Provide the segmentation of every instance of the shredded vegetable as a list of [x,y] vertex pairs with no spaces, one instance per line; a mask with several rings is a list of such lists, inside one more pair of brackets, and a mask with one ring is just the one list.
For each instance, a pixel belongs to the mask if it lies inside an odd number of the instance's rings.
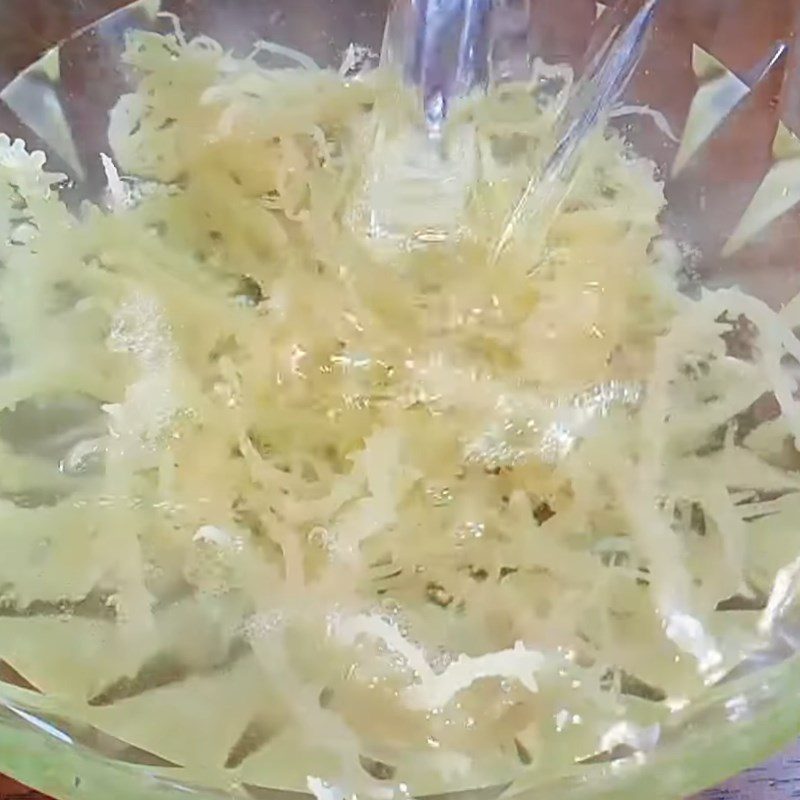
[[[652,162],[637,156],[611,127],[590,143],[573,189],[538,250],[493,263],[491,251],[504,218],[542,154],[571,79],[569,70],[538,64],[532,82],[507,84],[455,106],[443,134],[442,159],[469,158],[469,181],[440,184],[393,172],[415,135],[414,103],[356,47],[338,72],[266,43],[239,60],[208,39],[175,34],[132,33],[122,59],[139,81],[111,114],[106,196],[71,213],[41,155],[0,136],[0,300],[5,370],[0,378],[0,655],[53,705],[173,764],[333,798],[360,792],[373,798],[487,784],[537,769],[546,774],[624,747],[639,751],[657,745],[659,726],[764,642],[796,579],[799,416],[794,373],[800,354],[793,319],[734,289],[683,295],[680,253],[658,226],[665,199]],[[419,228],[427,217],[446,237]]]

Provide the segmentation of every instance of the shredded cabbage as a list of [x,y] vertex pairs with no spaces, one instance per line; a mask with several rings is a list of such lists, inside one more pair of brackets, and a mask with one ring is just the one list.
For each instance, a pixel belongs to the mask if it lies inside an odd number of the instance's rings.
[[[764,642],[796,583],[799,412],[794,366],[800,359],[791,306],[781,315],[734,288],[688,297],[679,291],[681,257],[658,227],[665,198],[652,163],[635,155],[611,129],[591,143],[572,192],[537,253],[518,252],[494,266],[490,255],[502,220],[542,155],[571,75],[540,63],[531,83],[505,85],[454,109],[442,143],[448,159],[469,151],[470,185],[417,182],[413,189],[375,156],[415,141],[413,105],[389,75],[361,70],[369,55],[353,47],[339,72],[320,69],[308,58],[265,44],[239,60],[205,37],[188,40],[176,34],[132,33],[123,56],[139,83],[112,111],[103,202],[69,212],[41,155],[0,136],[0,312],[7,355],[0,383],[0,638],[3,658],[45,694],[39,701],[187,769],[315,792],[321,798],[434,791],[509,779],[531,768],[547,774],[624,746],[633,751],[655,746],[660,725]],[[432,212],[451,209],[456,223],[446,236],[387,237],[367,219],[372,209],[408,228],[425,217],[427,192]],[[758,417],[766,398],[777,413]]]

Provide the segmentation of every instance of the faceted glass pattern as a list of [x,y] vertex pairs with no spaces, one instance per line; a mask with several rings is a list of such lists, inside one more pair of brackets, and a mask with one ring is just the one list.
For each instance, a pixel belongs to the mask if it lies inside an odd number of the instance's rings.
[[[691,269],[686,291],[736,284],[777,308],[800,290],[800,47],[795,40],[800,14],[794,0],[662,0],[645,55],[612,118],[639,152],[656,160],[667,187],[666,228],[681,245]],[[388,0],[164,0],[145,0],[104,17],[124,5],[117,0],[0,0],[0,130],[48,153],[51,167],[68,174],[72,199],[97,198],[106,181],[99,153],[108,153],[108,114],[129,80],[118,61],[127,29],[170,30],[170,19],[157,15],[158,10],[178,13],[188,33],[206,33],[242,54],[261,38],[303,50],[321,64],[337,65],[351,41],[380,51]],[[649,754],[612,753],[541,784],[537,777],[462,795],[487,800],[504,795],[558,798],[676,797],[702,788],[769,754],[796,733],[800,709],[800,676],[790,627],[772,649],[754,655],[737,678],[710,691],[707,700],[664,729],[658,746]],[[0,638],[0,768],[52,795],[80,798],[219,798],[231,796],[260,800],[290,794],[242,778],[237,767],[265,742],[265,733],[245,720],[224,765],[201,768],[169,761],[75,718],[39,692],[31,675],[23,675],[4,657],[11,647]],[[591,0],[496,0],[487,74],[495,81],[524,77],[535,57],[581,67],[588,42],[609,9]],[[142,685],[115,687],[119,697],[192,680],[194,676],[165,661],[133,679]],[[0,605],[0,618],[73,614],[100,617],[107,611],[97,597],[78,608],[62,609],[34,604],[20,612]],[[204,711],[178,724],[176,735],[190,735],[191,726],[213,726],[217,687],[210,679],[206,695],[195,698]],[[225,669],[243,655],[231,652],[215,669],[222,683]],[[113,704],[113,697],[99,697],[95,705]]]

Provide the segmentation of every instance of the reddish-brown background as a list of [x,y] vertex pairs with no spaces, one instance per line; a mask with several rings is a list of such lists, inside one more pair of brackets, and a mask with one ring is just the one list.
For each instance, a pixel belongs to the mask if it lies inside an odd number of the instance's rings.
[[0,776],[0,800],[41,800],[42,796],[35,792],[31,791],[11,780]]

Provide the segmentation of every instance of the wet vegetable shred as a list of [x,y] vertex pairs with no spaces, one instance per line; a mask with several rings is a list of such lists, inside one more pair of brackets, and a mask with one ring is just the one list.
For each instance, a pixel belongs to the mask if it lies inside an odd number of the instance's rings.
[[[235,58],[208,39],[136,32],[122,57],[139,82],[111,114],[104,198],[68,209],[40,154],[0,137],[0,297],[5,370],[0,378],[0,572],[2,657],[43,694],[42,707],[65,710],[125,742],[188,769],[234,769],[244,782],[310,789],[323,798],[358,792],[375,797],[489,783],[655,746],[664,720],[690,703],[767,638],[785,605],[790,555],[800,551],[797,457],[800,415],[791,369],[800,361],[797,302],[778,313],[735,288],[684,295],[681,252],[659,228],[665,198],[653,163],[636,155],[612,127],[590,143],[573,189],[541,244],[494,263],[490,257],[505,215],[543,153],[570,84],[570,71],[538,63],[533,80],[460,101],[444,131],[436,169],[404,160],[417,135],[413,97],[381,71],[322,71],[306,58],[263,44],[248,58]],[[452,163],[468,163],[469,181],[452,181]]]

